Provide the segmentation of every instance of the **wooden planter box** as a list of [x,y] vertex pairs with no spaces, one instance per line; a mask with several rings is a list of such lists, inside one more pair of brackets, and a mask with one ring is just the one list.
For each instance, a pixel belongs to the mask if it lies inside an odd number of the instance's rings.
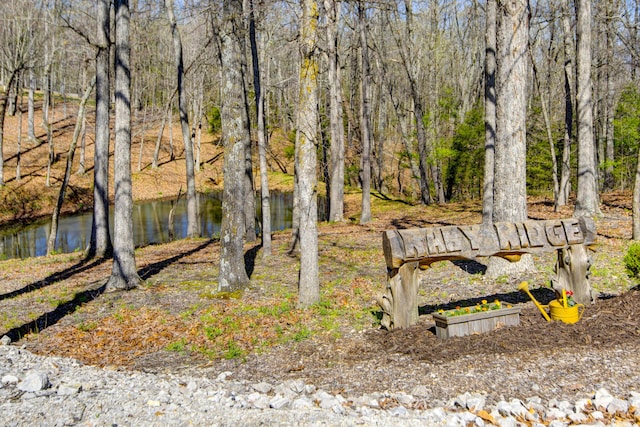
[[490,332],[499,327],[506,326],[515,326],[519,325],[519,316],[521,309],[520,307],[515,307],[507,308],[503,302],[503,308],[499,309],[476,313],[448,317],[438,313],[432,314],[436,324],[436,335],[440,338],[446,338],[460,336],[465,336],[473,334]]

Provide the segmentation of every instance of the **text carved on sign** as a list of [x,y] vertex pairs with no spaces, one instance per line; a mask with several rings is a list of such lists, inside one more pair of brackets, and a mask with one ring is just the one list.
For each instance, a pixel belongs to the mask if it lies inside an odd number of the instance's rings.
[[563,248],[572,245],[584,243],[589,245],[583,230],[586,226],[576,218],[557,220],[513,222],[496,222],[492,227],[484,228],[480,225],[432,227],[417,229],[389,230],[383,234],[383,243],[388,267],[397,268],[405,262],[414,260],[433,261],[440,259],[463,258],[473,258],[477,256],[488,256],[518,253],[533,253]]

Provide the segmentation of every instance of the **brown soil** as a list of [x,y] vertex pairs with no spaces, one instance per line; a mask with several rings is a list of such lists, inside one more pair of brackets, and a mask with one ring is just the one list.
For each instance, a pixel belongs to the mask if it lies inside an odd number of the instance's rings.
[[[380,329],[375,297],[382,293],[386,275],[379,235],[383,229],[480,222],[478,203],[423,207],[374,198],[374,220],[369,224],[322,224],[320,228],[321,283],[324,305],[307,311],[294,309],[298,270],[297,257],[288,254],[289,232],[274,234],[274,255],[264,259],[259,244],[247,244],[247,263],[252,283],[238,300],[215,294],[219,243],[201,238],[138,249],[136,257],[143,286],[123,293],[103,293],[103,285],[111,270],[111,261],[84,261],[79,254],[57,255],[49,258],[0,261],[0,335],[7,334],[37,353],[75,357],[91,364],[161,372],[190,372],[214,376],[223,371],[233,371],[236,378],[258,382],[300,378],[332,391],[367,392],[386,390],[410,390],[418,382],[426,383],[429,371],[438,381],[450,381],[433,366],[457,364],[464,370],[499,359],[508,365],[511,361],[630,348],[635,352],[640,344],[640,293],[624,272],[623,261],[631,231],[629,194],[605,195],[602,218],[597,221],[599,235],[591,281],[594,288],[602,292],[602,299],[587,308],[584,316],[577,324],[547,323],[526,296],[516,291],[519,280],[528,280],[536,297],[545,304],[551,297],[543,286],[552,276],[553,256],[536,257],[539,272],[530,276],[491,281],[475,270],[482,264],[439,263],[424,275],[420,293],[421,317],[416,327],[390,332]],[[520,326],[500,329],[488,334],[445,340],[436,338],[431,313],[439,309],[467,305],[485,299],[524,305]],[[177,194],[181,162],[169,162],[164,164],[159,171],[144,170],[135,177],[137,198]],[[537,219],[571,216],[571,208],[555,214],[549,201],[542,199],[530,201],[530,217]],[[218,149],[212,142],[202,160],[212,160],[198,178],[202,189],[214,175],[213,168],[219,164]],[[444,398],[466,391],[463,384],[451,380],[449,388],[436,397]],[[347,195],[347,216],[357,217],[359,195]],[[29,176],[41,184],[42,168],[32,157]],[[30,184],[11,185],[2,194],[26,190]],[[82,177],[75,177],[76,194],[86,194]],[[594,387],[582,379],[569,394]],[[482,377],[483,387],[491,389],[491,379]],[[231,355],[229,343],[235,343],[240,351]],[[280,306],[281,312],[265,315]],[[34,209],[22,215],[39,213]],[[215,341],[222,335],[226,341]]]

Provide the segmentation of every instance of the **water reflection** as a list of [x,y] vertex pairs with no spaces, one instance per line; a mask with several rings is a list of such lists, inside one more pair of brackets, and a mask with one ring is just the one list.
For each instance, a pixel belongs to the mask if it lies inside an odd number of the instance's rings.
[[[170,211],[175,202],[169,200],[134,203],[133,211],[134,241],[136,246],[168,242],[170,238],[168,219]],[[50,226],[50,221],[43,221],[19,227],[13,227],[0,231],[0,258],[21,258],[45,255]],[[58,233],[56,244],[56,252],[67,253],[85,249],[89,243],[92,220],[92,213],[76,214],[59,218]],[[220,233],[221,211],[221,193],[199,194],[198,199],[201,235],[208,238]],[[293,197],[291,193],[271,193],[271,226],[274,231],[291,228]],[[179,239],[187,236],[186,202],[183,198],[176,206],[174,220],[174,238]],[[109,223],[113,230],[113,217]],[[259,199],[256,204],[260,210]]]

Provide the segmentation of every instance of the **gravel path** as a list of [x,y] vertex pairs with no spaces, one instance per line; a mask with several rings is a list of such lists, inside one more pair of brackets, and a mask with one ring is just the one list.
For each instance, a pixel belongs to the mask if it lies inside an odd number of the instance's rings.
[[[465,392],[440,407],[429,407],[428,403],[408,393],[373,393],[361,396],[343,396],[326,392],[302,381],[287,381],[277,384],[235,381],[231,372],[222,373],[216,379],[104,369],[84,365],[73,359],[37,356],[15,345],[0,345],[0,424],[7,426],[59,426],[66,425],[99,426],[265,425],[298,426],[357,425],[380,426],[395,425],[474,426],[497,425],[505,426],[528,425],[541,426],[592,425],[638,426],[640,421],[640,392],[630,391],[621,396],[613,396],[603,386],[589,398],[582,398],[572,402],[536,396],[523,400],[500,395],[501,400],[495,402],[485,393]],[[601,385],[614,386],[617,374],[625,374],[625,385],[640,384],[637,367],[640,362],[640,349],[631,346],[585,356],[583,361],[575,361],[581,368],[585,362],[595,364],[591,377],[599,377]],[[553,361],[545,366],[529,361],[517,368],[504,366],[504,376],[515,376],[515,384],[521,386],[530,378],[533,385],[545,380],[543,373]],[[550,377],[546,382],[558,380]]]

